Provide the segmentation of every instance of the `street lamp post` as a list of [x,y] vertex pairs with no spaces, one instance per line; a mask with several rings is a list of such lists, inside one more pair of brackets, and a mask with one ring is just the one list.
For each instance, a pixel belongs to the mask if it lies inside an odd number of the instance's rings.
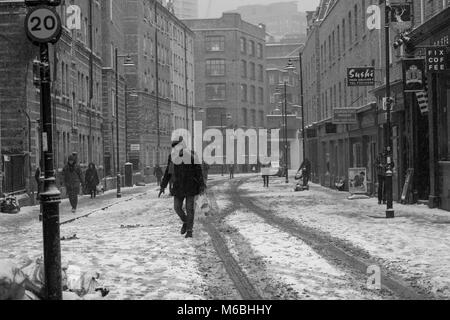
[[386,164],[386,177],[385,186],[386,190],[387,202],[386,218],[390,219],[395,217],[395,212],[393,208],[393,171],[392,154],[393,146],[392,135],[391,112],[391,99],[390,76],[390,29],[389,25],[390,21],[390,10],[389,1],[385,0],[385,38],[386,72],[386,92],[387,126],[387,137]]
[[284,113],[283,117],[284,121],[284,132],[285,152],[285,164],[286,184],[290,183],[289,182],[289,178],[288,155],[288,130],[287,125],[288,127],[287,114],[287,83],[288,82],[284,81]]
[[119,103],[118,99],[119,83],[118,58],[126,58],[124,66],[135,66],[131,59],[130,55],[119,55],[117,47],[115,49],[115,91],[115,96],[116,130],[116,144],[117,148],[116,155],[116,161],[117,189],[117,198],[122,198],[121,189],[121,185],[120,162],[120,158],[119,139],[120,135],[119,124],[119,109],[118,105]]
[[[221,113],[220,118],[220,123],[221,123],[220,127],[221,129],[222,137],[224,136],[223,129],[224,128],[223,123],[223,117],[226,116],[226,120],[231,120],[231,114],[227,114]],[[225,165],[223,160],[222,167],[222,176],[224,176],[224,167]],[[223,142],[222,149],[222,153],[226,152],[225,151],[224,144]],[[223,153],[222,155],[224,160],[225,155]]]
[[301,102],[300,100],[301,105],[302,125],[302,145],[303,161],[305,161],[306,157],[306,136],[305,127],[304,100],[304,96],[303,77],[302,56],[302,52],[300,49],[299,54],[299,65],[300,71],[299,69],[300,89],[300,96]]

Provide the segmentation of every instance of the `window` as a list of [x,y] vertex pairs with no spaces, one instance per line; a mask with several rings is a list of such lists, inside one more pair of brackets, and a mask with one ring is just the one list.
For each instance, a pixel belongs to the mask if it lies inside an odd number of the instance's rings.
[[251,56],[255,56],[255,42],[251,40],[249,42],[249,55]]
[[260,87],[259,89],[258,87],[258,104],[262,104],[260,105],[264,104],[264,89]]
[[217,101],[217,100],[221,101],[226,100],[226,84],[207,84],[206,87],[206,100],[213,101]]
[[345,52],[346,44],[346,36],[345,23],[345,19],[343,19],[342,22],[342,48],[343,52]]
[[262,44],[258,43],[257,45],[256,52],[257,57],[261,59],[263,58],[263,48]]
[[252,62],[251,61],[249,65],[250,67],[250,79],[255,80],[256,78],[256,67],[254,63]]
[[256,90],[255,86],[251,86],[250,89],[250,103],[254,104],[256,101]]
[[247,43],[245,38],[241,38],[240,41],[240,50],[242,54],[246,54],[247,52]]
[[247,85],[243,84],[241,86],[241,102],[247,102],[247,95],[248,97],[247,90]]
[[211,59],[206,61],[206,72],[208,76],[224,76],[225,74],[225,60],[223,59]]
[[263,65],[258,65],[258,80],[262,82],[264,81],[264,69]]
[[352,15],[351,10],[348,14],[348,21],[349,29],[348,27],[349,31],[349,41],[351,47],[352,35]]
[[251,123],[253,127],[256,127],[257,123],[256,125],[256,110],[252,109],[251,112],[251,119],[252,123]]
[[205,41],[206,43],[206,50],[211,52],[224,51],[225,41],[225,37],[223,36],[207,36]]
[[241,60],[241,77],[243,78],[247,78],[247,62],[245,60]]
[[269,74],[269,83],[270,85],[274,85],[275,83],[275,78],[274,74],[270,73],[272,74]]
[[358,8],[356,4],[355,3],[354,10],[354,24],[355,32],[354,30],[355,36],[355,40],[357,40],[358,36]]

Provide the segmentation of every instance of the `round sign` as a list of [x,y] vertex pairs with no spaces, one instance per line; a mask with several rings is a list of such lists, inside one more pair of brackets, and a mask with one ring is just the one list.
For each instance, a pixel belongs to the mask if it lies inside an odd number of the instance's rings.
[[54,10],[49,7],[43,6],[39,6],[31,9],[28,13],[25,19],[25,26],[27,34],[31,41],[39,43],[56,42],[61,34],[62,28],[61,20],[58,14]]

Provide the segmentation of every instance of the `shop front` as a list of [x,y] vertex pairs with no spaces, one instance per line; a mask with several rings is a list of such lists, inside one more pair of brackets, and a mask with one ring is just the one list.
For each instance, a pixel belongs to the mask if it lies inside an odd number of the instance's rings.
[[428,148],[419,148],[418,153],[428,152],[428,156],[423,156],[422,164],[428,160],[427,172],[429,176],[427,180],[423,174],[415,179],[421,184],[425,182],[429,184],[428,192],[428,203],[431,208],[440,208],[450,211],[450,113],[448,109],[450,105],[450,60],[449,56],[450,36],[450,9],[449,7],[411,32],[411,55],[425,59],[428,90],[427,104],[419,105],[420,111],[418,117],[421,122],[427,120],[427,124],[422,124],[422,130],[428,132],[418,138],[424,144],[428,144]]

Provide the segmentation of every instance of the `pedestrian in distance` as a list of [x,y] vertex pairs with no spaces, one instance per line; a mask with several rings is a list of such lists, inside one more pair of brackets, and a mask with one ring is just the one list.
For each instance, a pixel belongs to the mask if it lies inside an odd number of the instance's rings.
[[303,186],[306,187],[308,186],[311,176],[311,163],[308,158],[305,158],[298,171],[299,172],[302,174],[303,182]]
[[233,164],[230,164],[229,167],[230,180],[234,179],[234,174],[235,168]]
[[63,171],[64,183],[69,200],[72,207],[72,212],[75,213],[77,209],[78,203],[78,196],[80,192],[80,184],[84,184],[83,179],[82,172],[80,166],[77,164],[75,156],[72,155],[68,157],[68,164],[64,167]]
[[91,199],[95,199],[97,195],[97,187],[100,182],[95,164],[94,163],[90,163],[88,168],[85,174],[85,180],[87,193],[91,195]]
[[264,188],[269,188],[270,178],[270,173],[271,163],[267,164],[262,164],[261,167],[261,172],[263,179],[264,184]]
[[[192,238],[193,234],[195,211],[195,200],[196,196],[204,194],[206,190],[206,185],[203,178],[202,168],[195,154],[187,148],[181,136],[180,139],[172,143],[173,150],[168,160],[168,164],[162,182],[159,197],[164,194],[170,180],[172,183],[172,193],[174,197],[174,209],[180,218],[183,224],[181,231],[182,236],[186,234],[186,238]],[[186,202],[186,213],[183,209],[183,202]],[[185,163],[185,158],[190,159],[190,162]]]
[[157,180],[157,185],[160,186],[161,184],[162,179],[163,175],[163,172],[160,166],[158,165],[157,164],[154,168],[154,172],[153,173]]
[[380,205],[384,203],[385,205],[386,203],[386,196],[385,183],[386,171],[385,154],[383,153],[379,153],[375,163],[375,168],[377,173],[378,181],[378,204]]

